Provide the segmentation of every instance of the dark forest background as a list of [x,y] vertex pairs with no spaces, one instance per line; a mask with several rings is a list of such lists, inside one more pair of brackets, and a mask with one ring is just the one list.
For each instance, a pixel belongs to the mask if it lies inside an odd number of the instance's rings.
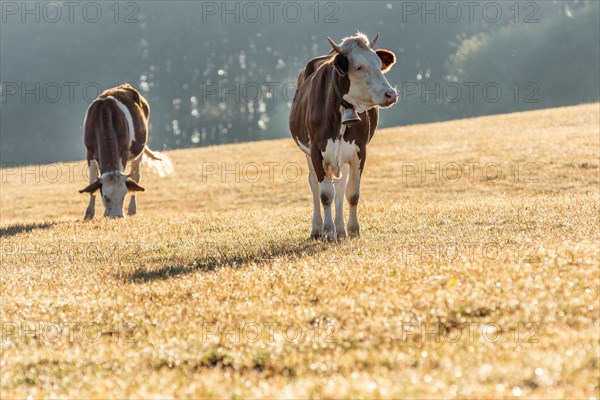
[[129,81],[147,97],[151,105],[150,146],[159,150],[288,137],[287,119],[298,72],[310,58],[329,52],[328,36],[339,42],[342,37],[361,31],[372,37],[380,31],[379,47],[395,51],[399,60],[387,78],[401,93],[399,105],[382,113],[381,127],[394,126],[599,101],[599,68],[600,7],[597,1],[563,1],[477,1],[470,11],[465,2],[409,1],[267,2],[120,1],[75,2],[71,15],[65,2],[3,2],[0,30],[0,75],[2,99],[0,105],[0,157],[3,163],[49,162],[84,158],[81,127],[86,108],[101,89]]

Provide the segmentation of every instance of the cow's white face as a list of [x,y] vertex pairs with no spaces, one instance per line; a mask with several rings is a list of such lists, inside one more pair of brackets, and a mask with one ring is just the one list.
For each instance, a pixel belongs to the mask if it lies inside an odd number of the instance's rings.
[[123,208],[125,195],[128,193],[127,182],[127,176],[120,172],[110,173],[103,174],[100,178],[102,185],[100,190],[102,199],[105,209],[104,217],[123,218],[124,216],[124,212]]
[[85,192],[94,195],[99,188],[101,194],[102,200],[105,210],[104,217],[124,218],[124,201],[126,194],[130,191],[142,191],[146,190],[120,171],[111,171],[103,174],[93,183],[79,192],[83,193]]
[[373,50],[376,39],[371,42],[361,33],[354,37],[346,38],[339,47],[332,42],[333,49],[348,60],[342,73],[347,73],[350,81],[350,88],[348,93],[343,96],[346,101],[355,106],[357,112],[362,112],[375,106],[388,107],[393,106],[397,101],[397,92],[388,82],[383,74],[390,70],[396,60],[394,53],[388,50]]

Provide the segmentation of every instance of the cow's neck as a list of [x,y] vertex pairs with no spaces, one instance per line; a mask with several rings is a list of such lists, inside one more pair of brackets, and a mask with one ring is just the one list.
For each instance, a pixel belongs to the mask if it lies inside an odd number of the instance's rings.
[[[341,76],[337,73],[335,69],[332,72],[333,77],[332,80],[332,84],[337,98],[341,106],[346,109],[354,109],[354,105],[351,104],[345,100],[344,100],[343,96],[348,93],[350,84],[349,79],[345,76]],[[347,87],[342,88],[343,83]]]
[[[334,138],[338,138],[341,133],[343,135],[341,119],[342,121],[342,112],[349,104],[343,100],[343,95],[348,93],[350,86],[350,81],[347,75],[346,76],[342,76],[334,70],[332,77],[332,82],[331,86],[332,90],[329,91],[329,95],[327,100],[328,104],[333,104],[333,107],[328,107],[333,115],[333,121],[335,121],[336,129],[335,128]],[[335,88],[339,88],[339,96]]]
[[122,157],[120,153],[118,144],[116,138],[112,138],[106,132],[103,137],[98,139],[98,152],[99,164],[101,175],[107,172],[116,171],[124,172],[124,167]]
[[[350,78],[346,75],[342,76],[338,73],[334,71],[332,79],[333,93],[334,101],[336,105],[336,110],[340,107],[355,107],[343,99],[343,96],[349,92],[350,86]],[[339,96],[336,89],[336,88],[339,90]]]

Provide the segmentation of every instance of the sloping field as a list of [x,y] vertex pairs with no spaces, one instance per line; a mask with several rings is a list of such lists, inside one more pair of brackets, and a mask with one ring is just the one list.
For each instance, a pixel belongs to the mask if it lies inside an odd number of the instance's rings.
[[[0,384],[1,398],[46,397],[95,398],[233,397],[504,398],[597,398],[599,394],[599,122],[599,104],[381,130],[370,146],[359,208],[363,237],[332,244],[310,241],[311,200],[304,157],[290,139],[169,152],[176,173],[162,178],[146,167],[136,217],[117,220],[82,221],[88,199],[76,191],[87,185],[84,162],[36,166],[4,165],[1,176],[1,294],[2,350]],[[104,211],[98,198],[97,215]]]

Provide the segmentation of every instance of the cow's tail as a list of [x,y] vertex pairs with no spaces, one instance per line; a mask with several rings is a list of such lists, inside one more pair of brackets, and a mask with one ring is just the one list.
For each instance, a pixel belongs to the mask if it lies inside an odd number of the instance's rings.
[[162,161],[162,159],[158,156],[156,152],[154,152],[146,145],[144,148],[144,154],[150,158],[150,159],[158,161]]
[[148,146],[144,146],[144,155],[147,155],[143,159],[144,164],[151,170],[155,171],[160,177],[165,177],[170,175],[174,173],[174,167],[172,162],[169,156],[164,153],[151,150]]

